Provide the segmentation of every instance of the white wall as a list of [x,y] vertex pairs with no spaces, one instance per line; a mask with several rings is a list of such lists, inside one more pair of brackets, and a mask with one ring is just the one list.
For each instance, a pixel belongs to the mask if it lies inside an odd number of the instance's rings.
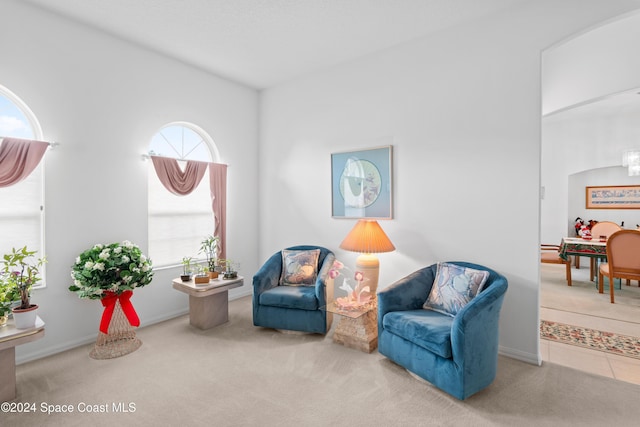
[[[623,150],[634,145],[633,141],[640,141],[640,112],[573,116],[567,111],[543,119],[542,148],[542,184],[545,189],[545,197],[541,204],[541,242],[558,244],[563,236],[573,232],[573,223],[578,216],[586,221],[593,219],[601,221],[608,220],[618,223],[625,220],[625,226],[634,227],[640,220],[638,210],[585,209],[585,185],[617,185],[640,184],[640,177],[628,177],[626,168],[621,168],[622,154]],[[581,175],[590,177],[582,187],[569,187],[570,176]],[[615,172],[603,173],[604,169]]]
[[604,96],[639,87],[640,55],[637,54],[640,37],[640,13],[635,11],[623,16],[618,16],[610,22],[600,22],[595,26],[560,42],[545,52],[543,58],[543,114],[547,114]]
[[489,266],[506,275],[510,285],[501,316],[501,352],[538,364],[539,255],[540,115],[541,107],[540,56],[543,49],[577,31],[640,5],[638,1],[537,1],[475,23],[447,30],[265,91],[261,99],[260,154],[260,256],[263,260],[280,248],[297,243],[315,243],[332,248],[340,259],[353,263],[357,255],[337,249],[355,221],[330,218],[330,153],[372,147],[392,138],[394,149],[394,219],[381,223],[398,251],[380,255],[381,265],[380,289],[417,269],[440,260],[466,260]]
[[[1,1],[0,6],[0,83],[22,98],[39,118],[46,140],[59,142],[60,146],[46,154],[46,222],[47,288],[33,293],[32,301],[40,305],[39,314],[47,323],[45,339],[18,348],[18,361],[23,361],[95,340],[102,308],[98,301],[81,300],[67,289],[70,284],[70,268],[78,254],[98,242],[107,243],[128,239],[147,249],[147,173],[151,164],[140,159],[154,133],[166,123],[178,120],[196,123],[212,136],[224,162],[229,163],[228,186],[228,256],[241,263],[241,273],[249,277],[244,287],[231,291],[231,297],[250,293],[250,277],[258,267],[257,236],[257,154],[258,92],[221,79],[15,1]],[[188,297],[171,288],[171,279],[179,275],[178,269],[156,272],[153,283],[135,293],[132,300],[144,326],[188,311]]]

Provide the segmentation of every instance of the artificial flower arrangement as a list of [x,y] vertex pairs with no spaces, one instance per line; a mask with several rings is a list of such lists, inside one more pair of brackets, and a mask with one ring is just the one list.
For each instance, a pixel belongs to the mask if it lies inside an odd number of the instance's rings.
[[130,291],[148,285],[151,281],[153,276],[152,263],[141,251],[138,246],[127,240],[120,243],[113,243],[108,245],[98,244],[80,254],[77,258],[72,268],[71,274],[74,284],[69,287],[70,291],[77,293],[80,298],[97,299],[102,299],[106,292],[120,294],[125,291]]
[[342,285],[338,288],[347,292],[346,297],[339,297],[335,299],[336,306],[344,310],[358,310],[371,301],[370,287],[363,284],[366,280],[363,273],[358,271],[354,272],[345,266],[342,262],[335,260],[333,265],[329,272],[329,278],[334,280],[339,279],[342,275]]
[[120,243],[113,243],[108,245],[98,244],[80,254],[72,268],[71,274],[74,284],[69,287],[70,291],[77,293],[80,298],[100,299],[105,308],[100,325],[100,332],[107,334],[116,303],[119,302],[123,312],[129,322],[133,326],[140,326],[140,321],[130,300],[133,290],[146,286],[151,282],[153,276],[152,263],[140,250],[138,246],[127,240]]

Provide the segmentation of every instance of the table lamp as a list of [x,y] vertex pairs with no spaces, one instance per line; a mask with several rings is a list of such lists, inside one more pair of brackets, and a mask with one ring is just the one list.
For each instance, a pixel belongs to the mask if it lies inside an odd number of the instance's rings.
[[379,271],[379,261],[375,254],[394,251],[395,247],[380,226],[377,221],[373,220],[360,219],[338,247],[349,251],[362,253],[356,258],[356,271],[362,272],[365,280],[364,284],[370,287],[370,296],[375,297],[378,283]]

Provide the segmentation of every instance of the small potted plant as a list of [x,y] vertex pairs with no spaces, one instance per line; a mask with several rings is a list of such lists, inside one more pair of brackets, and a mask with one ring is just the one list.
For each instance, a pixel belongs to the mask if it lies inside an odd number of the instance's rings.
[[200,253],[205,253],[207,260],[209,277],[213,279],[218,278],[218,271],[216,270],[217,262],[217,253],[218,249],[219,237],[211,235],[204,238],[201,243]]
[[235,266],[237,264],[232,261],[233,260],[227,259],[220,259],[219,262],[223,269],[223,279],[233,279],[237,278],[237,270]]
[[36,251],[29,251],[26,246],[20,249],[12,248],[11,252],[3,256],[3,264],[2,271],[4,285],[14,294],[19,295],[19,305],[12,308],[16,329],[26,329],[34,326],[36,321],[36,313],[38,305],[30,303],[30,293],[32,286],[36,285],[41,279],[39,269],[46,262],[45,258],[35,258]]
[[183,281],[187,281],[191,280],[192,272],[191,261],[194,259],[191,257],[183,257],[182,261],[183,267],[183,273],[181,276],[181,280]]
[[207,266],[203,265],[202,265],[198,267],[198,272],[194,278],[195,285],[196,284],[204,284],[209,283],[210,279],[208,272]]

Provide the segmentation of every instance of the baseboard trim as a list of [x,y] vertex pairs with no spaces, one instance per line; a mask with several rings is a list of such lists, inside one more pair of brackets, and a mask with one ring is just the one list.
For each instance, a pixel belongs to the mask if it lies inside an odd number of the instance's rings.
[[499,346],[499,354],[514,359],[538,366],[541,366],[542,361],[540,355],[532,353],[524,352],[511,348]]
[[[90,344],[96,341],[97,333],[97,329],[96,332],[81,338],[56,345],[47,347],[43,349],[22,354],[20,356],[16,355],[16,365],[22,364],[53,355],[82,346]],[[188,314],[188,308],[185,308],[148,319],[145,320],[143,328],[158,323]]]
[[[96,333],[70,341],[47,347],[43,349],[29,352],[22,354],[16,356],[16,365],[23,364],[82,346],[95,342],[97,334],[97,330]],[[188,307],[161,315],[146,319],[142,328],[188,314]],[[243,292],[239,292],[229,296],[230,301],[252,295],[252,289],[248,289]]]

